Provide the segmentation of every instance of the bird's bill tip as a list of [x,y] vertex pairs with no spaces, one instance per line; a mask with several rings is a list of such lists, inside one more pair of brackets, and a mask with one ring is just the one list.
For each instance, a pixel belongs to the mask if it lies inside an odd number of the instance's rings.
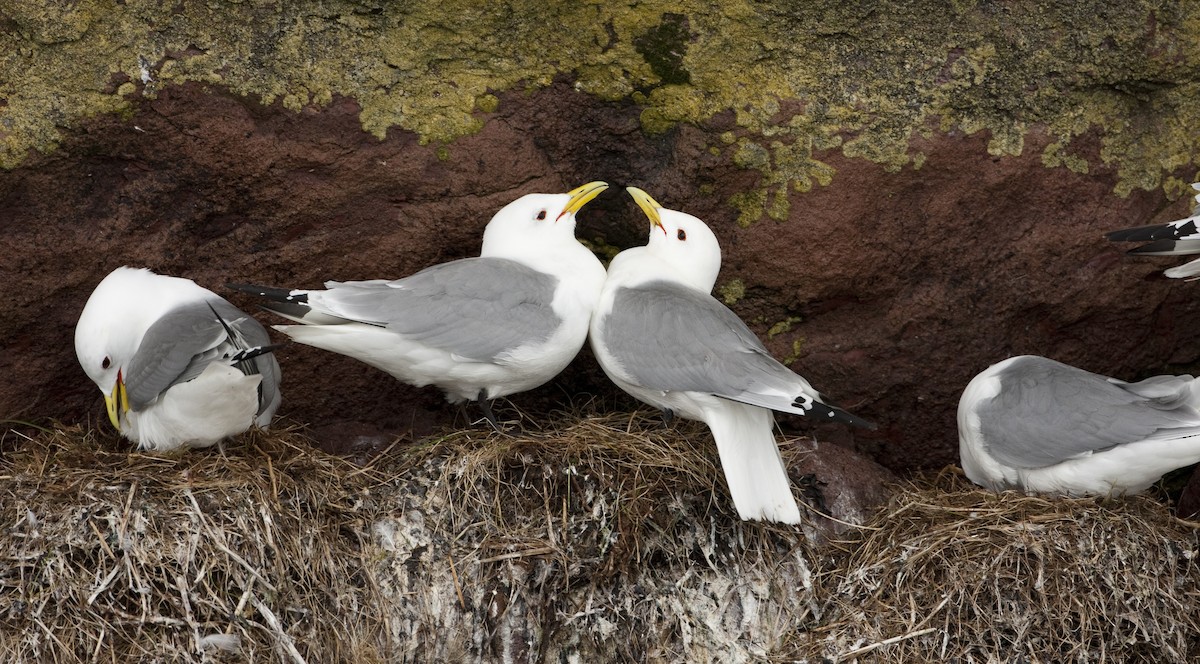
[[575,214],[585,205],[602,192],[608,188],[608,183],[601,181],[593,181],[567,192],[569,199],[566,205],[556,219],[556,220],[568,214]]
[[130,408],[125,384],[119,371],[118,376],[111,391],[104,395],[109,420],[117,431],[121,430],[120,422],[121,416],[128,412]]
[[643,190],[636,187],[628,186],[626,190],[650,220],[652,228],[663,228],[660,212],[659,211],[662,206]]

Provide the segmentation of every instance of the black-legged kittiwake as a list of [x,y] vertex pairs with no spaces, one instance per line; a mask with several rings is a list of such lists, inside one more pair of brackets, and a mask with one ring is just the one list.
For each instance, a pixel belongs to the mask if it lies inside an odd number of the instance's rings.
[[605,269],[593,253],[575,238],[576,212],[608,186],[602,182],[591,182],[564,194],[528,194],[507,205],[495,214],[485,229],[480,256],[438,264],[401,279],[325,283],[325,290],[284,289],[231,283],[229,287],[268,298],[265,308],[302,324],[275,327],[296,341],[352,357],[416,386],[435,385],[444,391],[449,402],[476,401],[494,426],[489,400],[538,387],[553,378],[575,357],[585,341],[589,322],[605,278]]
[[670,414],[705,422],[712,432],[735,507],[741,518],[796,524],[801,518],[774,436],[772,409],[873,428],[868,422],[825,403],[808,382],[774,359],[753,332],[730,310],[710,295],[720,268],[721,256],[717,239],[702,221],[688,214],[663,208],[642,190],[631,187],[627,189],[651,221],[648,245],[624,250],[613,259],[591,327],[591,346],[605,373],[627,393]]
[[95,289],[81,313],[75,332],[75,347],[80,364],[104,395],[110,420],[123,435],[145,449],[164,451],[182,447],[204,447],[254,426],[266,427],[280,403],[280,371],[264,326],[219,296],[188,279],[159,275],[145,269],[121,267],[106,276]]
[[[1200,222],[1200,194],[1196,194],[1195,198],[1196,204],[1190,217],[1162,224],[1157,224],[1113,231],[1105,234],[1109,240],[1117,242],[1147,242],[1149,243],[1129,250],[1129,254],[1158,256],[1189,255],[1200,253],[1200,231],[1197,227]],[[1200,278],[1200,259],[1165,270],[1162,274],[1171,278],[1181,278],[1191,280]],[[1192,188],[1200,192],[1200,183],[1193,183]]]
[[969,480],[996,491],[1014,489],[1030,493],[1080,496],[1134,494],[1145,490],[1168,471],[1200,461],[1200,385],[1190,376],[1157,376],[1131,384],[1038,356],[1016,356],[993,365],[974,378],[964,390],[957,410],[961,464]]

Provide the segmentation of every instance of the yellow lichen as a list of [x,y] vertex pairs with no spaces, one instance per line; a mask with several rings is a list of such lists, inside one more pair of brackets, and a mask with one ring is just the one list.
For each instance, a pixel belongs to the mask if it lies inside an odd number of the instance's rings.
[[782,360],[783,364],[789,365],[795,362],[803,355],[804,349],[805,338],[802,336],[793,340],[790,354]]
[[726,305],[731,306],[740,300],[745,296],[745,285],[743,281],[735,278],[718,287],[717,293]]
[[[1196,3],[1031,3],[993,13],[968,0],[936,7],[923,3],[887,3],[865,14],[857,5],[733,1],[720,4],[655,0],[635,4],[506,2],[366,3],[344,1],[163,3],[150,0],[6,3],[9,27],[0,33],[0,167],[14,168],[30,150],[52,150],[62,129],[96,113],[125,112],[140,94],[151,98],[166,85],[199,80],[293,110],[329,104],[336,94],[358,102],[363,129],[383,139],[392,128],[415,132],[424,143],[448,144],[481,128],[505,91],[536,91],[563,75],[575,78],[575,93],[640,104],[643,130],[654,134],[730,112],[738,129],[717,136],[714,153],[762,174],[755,190],[732,197],[741,224],[790,217],[789,194],[829,183],[835,175],[822,153],[833,150],[895,170],[920,167],[926,157],[909,151],[910,138],[940,132],[988,132],[988,153],[1002,158],[1021,154],[1031,127],[1051,138],[1042,163],[1083,172],[1102,164],[1117,172],[1116,194],[1161,187],[1176,191],[1170,175],[1198,159],[1200,116],[1200,6]],[[1072,139],[1092,131],[1100,135],[1099,157],[1071,151]]]
[[802,321],[802,317],[790,316],[789,317],[772,325],[767,332],[768,338],[773,338],[778,335],[787,332],[791,330],[794,324]]

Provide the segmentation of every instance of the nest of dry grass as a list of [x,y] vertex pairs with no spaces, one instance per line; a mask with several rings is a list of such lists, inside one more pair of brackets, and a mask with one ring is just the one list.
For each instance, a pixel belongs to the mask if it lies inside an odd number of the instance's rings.
[[704,661],[1186,662],[1200,657],[1197,531],[1155,500],[1048,500],[983,492],[950,473],[896,487],[890,503],[843,541],[829,542],[793,528],[742,522],[733,513],[707,432],[690,424],[670,430],[637,417],[559,413],[536,431],[463,430],[413,443],[400,441],[363,466],[314,450],[299,429],[249,434],[221,448],[168,457],[133,453],[117,440],[75,427],[52,426],[0,456],[0,661],[41,662]]
[[1091,499],[1046,499],[1009,492],[999,495],[976,488],[956,473],[948,472],[898,487],[889,505],[865,526],[858,538],[840,544],[840,556],[820,575],[825,619],[820,627],[793,639],[796,657],[836,661],[907,662],[1194,662],[1200,660],[1200,567],[1196,524],[1177,519],[1163,503],[1144,496],[1110,501]]
[[27,439],[0,460],[0,513],[6,526],[0,537],[0,661],[60,662],[205,661],[366,662],[375,661],[520,661],[580,657],[587,661],[678,661],[700,651],[737,662],[748,651],[763,652],[801,622],[813,620],[808,539],[796,529],[741,523],[733,513],[702,429],[688,425],[671,431],[635,416],[556,416],[540,431],[500,434],[475,428],[392,447],[362,467],[315,450],[297,430],[249,434],[222,448],[165,457],[131,452],[122,442],[76,427],[54,427]]
[[6,454],[0,467],[0,561],[0,660],[11,662],[241,661],[291,659],[301,646],[320,661],[372,661],[379,618],[374,614],[375,590],[358,562],[369,510],[360,493],[366,481],[346,478],[355,470],[335,458],[315,454],[292,433],[247,434],[233,455],[214,451],[168,457],[126,452],[116,441],[76,427],[54,427]]

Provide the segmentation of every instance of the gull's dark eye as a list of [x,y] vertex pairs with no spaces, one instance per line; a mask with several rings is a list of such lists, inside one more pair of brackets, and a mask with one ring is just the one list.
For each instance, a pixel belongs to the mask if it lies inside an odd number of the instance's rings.
[[687,237],[686,232],[682,229],[677,230],[677,239],[681,241],[686,241]]
[[547,213],[545,209],[539,211],[536,217],[536,219],[540,221],[546,219]]
[[111,366],[111,362],[110,358],[106,356],[103,360],[102,363],[102,369],[107,369]]

